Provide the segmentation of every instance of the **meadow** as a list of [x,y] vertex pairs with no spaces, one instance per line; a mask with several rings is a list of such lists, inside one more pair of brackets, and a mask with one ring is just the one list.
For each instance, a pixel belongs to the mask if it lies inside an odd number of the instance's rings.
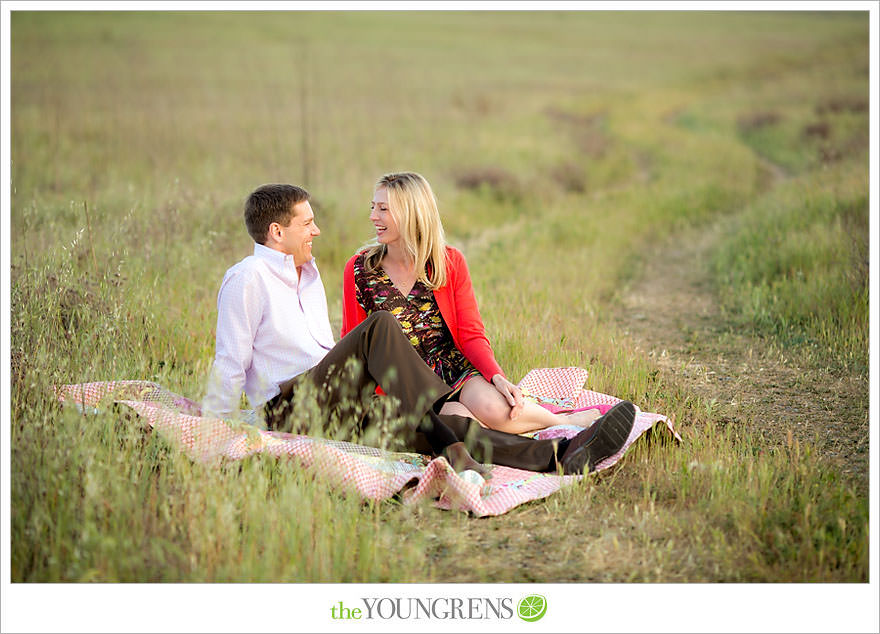
[[[865,582],[868,577],[867,468],[848,474],[823,453],[822,441],[790,434],[770,445],[754,424],[728,425],[715,403],[662,372],[618,323],[621,290],[677,243],[675,237],[722,224],[727,228],[702,275],[722,310],[718,333],[742,333],[821,375],[848,377],[856,385],[850,410],[826,414],[839,429],[866,423],[868,414],[868,13],[628,12],[318,12],[266,13],[14,12],[11,21],[11,567],[13,581],[553,582],[600,581]],[[426,176],[436,191],[449,240],[466,254],[487,331],[507,376],[518,381],[530,368],[577,365],[590,370],[587,386],[673,417],[686,442],[676,446],[660,433],[640,442],[613,471],[496,518],[477,519],[432,508],[351,500],[285,463],[263,458],[216,466],[195,464],[120,411],[84,416],[55,402],[52,385],[84,381],[145,378],[196,400],[202,396],[213,355],[217,291],[225,269],[253,250],[240,214],[245,196],[263,182],[293,182],[309,189],[322,235],[314,242],[335,330],[341,325],[341,266],[371,234],[368,213],[374,180],[394,170],[415,170]]]

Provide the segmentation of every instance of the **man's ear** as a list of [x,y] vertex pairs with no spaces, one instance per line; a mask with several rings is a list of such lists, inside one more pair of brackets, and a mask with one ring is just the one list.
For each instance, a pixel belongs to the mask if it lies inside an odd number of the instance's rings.
[[267,242],[272,243],[279,241],[281,238],[281,227],[279,223],[275,222],[269,224],[267,234]]

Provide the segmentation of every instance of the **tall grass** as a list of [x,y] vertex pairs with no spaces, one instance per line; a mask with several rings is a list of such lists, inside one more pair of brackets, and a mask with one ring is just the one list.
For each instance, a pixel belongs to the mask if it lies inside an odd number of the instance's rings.
[[[546,512],[546,532],[594,531],[588,558],[594,578],[621,580],[865,580],[867,573],[867,504],[806,446],[760,447],[745,434],[719,430],[713,405],[660,378],[651,363],[621,340],[610,316],[621,284],[672,234],[727,217],[736,225],[715,261],[726,307],[793,345],[799,332],[848,362],[859,357],[868,317],[861,304],[860,243],[848,250],[846,240],[865,224],[866,162],[856,139],[866,127],[867,19],[863,14],[478,12],[106,13],[15,12],[12,17],[12,577],[18,581],[287,581],[523,580],[521,568],[502,565],[500,550],[479,548],[498,530],[519,558],[536,546],[517,533],[522,514]],[[657,441],[638,446],[615,474],[499,518],[480,523],[452,514],[344,499],[292,465],[259,458],[223,465],[194,465],[120,412],[85,416],[57,407],[50,386],[86,380],[149,379],[195,399],[201,397],[213,353],[216,291],[225,269],[252,250],[241,219],[242,200],[256,185],[271,181],[300,183],[312,192],[321,234],[316,247],[334,324],[339,326],[342,263],[369,236],[368,203],[376,177],[396,169],[416,169],[437,191],[448,235],[467,255],[484,319],[500,361],[513,380],[535,366],[581,365],[591,370],[590,386],[673,416],[688,442],[679,448]],[[532,580],[555,581],[570,573],[548,564]],[[481,563],[453,569],[455,552]],[[778,168],[793,180],[777,187]]]
[[867,183],[862,174],[847,165],[787,183],[756,202],[741,219],[723,248],[716,255],[715,266],[725,304],[758,330],[776,336],[789,345],[810,346],[818,352],[821,359],[866,373],[868,360],[868,270]]
[[14,498],[13,532],[19,545],[11,555],[14,581],[205,582],[290,582],[407,581],[409,561],[420,556],[420,536],[415,534],[399,545],[399,532],[383,523],[384,509],[342,496],[292,463],[264,457],[233,463],[203,465],[193,462],[155,433],[146,432],[136,420],[114,411],[96,416],[54,411],[51,425],[16,427],[11,439],[19,452],[40,455],[30,470],[15,469],[13,477]]

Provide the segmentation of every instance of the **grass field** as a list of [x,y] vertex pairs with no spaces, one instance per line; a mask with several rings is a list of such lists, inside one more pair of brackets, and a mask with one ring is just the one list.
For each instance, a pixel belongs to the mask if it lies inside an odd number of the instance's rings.
[[[615,322],[620,290],[683,232],[729,225],[703,276],[723,309],[718,332],[744,332],[810,369],[855,380],[852,411],[828,419],[840,427],[866,421],[868,413],[868,13],[405,13],[16,13],[12,15],[11,557],[13,581],[420,581],[602,581],[863,582],[869,580],[867,471],[848,476],[808,438],[768,445],[754,425],[727,426],[717,408],[684,382],[668,380]],[[213,355],[216,292],[225,269],[253,250],[240,216],[245,195],[264,182],[295,182],[311,190],[322,235],[315,242],[335,329],[341,324],[341,265],[371,234],[367,218],[373,182],[386,171],[407,169],[425,174],[437,193],[448,236],[467,256],[486,328],[501,364],[514,381],[534,367],[577,365],[590,369],[589,386],[673,417],[686,442],[674,446],[659,435],[638,444],[614,471],[497,518],[479,520],[434,509],[348,500],[286,465],[262,458],[219,467],[197,465],[113,412],[85,418],[54,403],[52,384],[111,379],[147,379],[200,399]]]

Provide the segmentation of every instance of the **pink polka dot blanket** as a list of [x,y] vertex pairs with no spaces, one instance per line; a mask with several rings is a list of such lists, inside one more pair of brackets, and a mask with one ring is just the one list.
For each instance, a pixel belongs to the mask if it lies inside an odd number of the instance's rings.
[[[177,446],[195,461],[240,460],[259,452],[292,460],[302,468],[312,469],[342,490],[365,499],[382,500],[398,495],[404,504],[430,500],[439,508],[469,512],[476,516],[500,515],[525,502],[546,497],[585,476],[563,476],[495,466],[490,480],[482,481],[467,472],[458,475],[443,457],[434,459],[415,453],[390,452],[350,443],[262,430],[256,426],[203,417],[198,403],[173,393],[152,382],[140,381],[116,381],[65,385],[56,388],[57,398],[86,412],[96,412],[102,407],[115,403],[129,407],[150,427]],[[560,412],[597,407],[603,412],[621,399],[582,389],[588,373],[580,368],[547,368],[531,370],[519,384],[527,396],[551,411]],[[676,439],[681,440],[666,416],[639,411],[632,431],[621,451],[597,465],[597,472],[616,464],[638,437],[662,421]],[[538,438],[571,437],[583,428],[571,425],[560,425],[528,434]]]

